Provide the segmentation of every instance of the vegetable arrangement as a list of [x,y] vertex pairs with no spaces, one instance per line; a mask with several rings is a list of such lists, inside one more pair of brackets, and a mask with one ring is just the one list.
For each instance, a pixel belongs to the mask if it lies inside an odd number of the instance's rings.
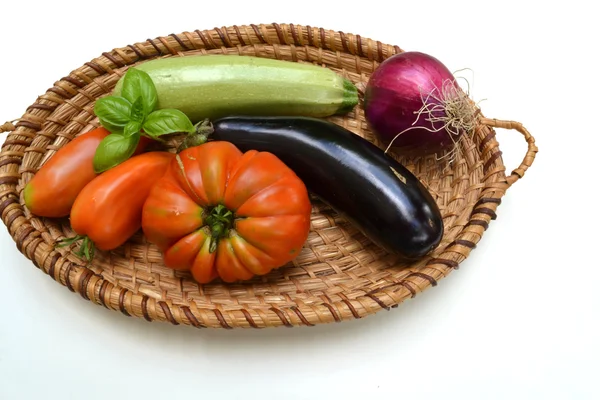
[[[59,150],[36,174],[24,189],[25,204],[34,215],[46,217],[68,217],[76,236],[62,240],[63,247],[81,241],[77,255],[91,261],[95,249],[107,251],[117,248],[139,231],[162,251],[166,267],[188,271],[199,284],[219,279],[225,282],[244,281],[287,265],[299,255],[309,235],[311,214],[310,192],[329,204],[381,248],[411,260],[425,256],[440,243],[445,227],[435,199],[414,175],[382,149],[323,117],[351,112],[359,102],[358,91],[355,85],[330,69],[306,64],[244,56],[198,56],[158,58],[128,69],[111,95],[98,99],[94,110],[102,127],[78,137]],[[383,141],[418,148],[423,152],[438,151],[468,132],[475,118],[467,100],[441,62],[421,53],[401,53],[383,62],[373,74],[367,86],[363,105],[368,123]],[[184,133],[185,137],[176,154],[165,150],[145,151],[149,143],[161,144],[164,135]]]

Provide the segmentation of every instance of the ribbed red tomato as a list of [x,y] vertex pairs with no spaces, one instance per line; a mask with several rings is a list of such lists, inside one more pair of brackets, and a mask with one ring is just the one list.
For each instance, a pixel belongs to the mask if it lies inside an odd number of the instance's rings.
[[249,279],[256,275],[263,275],[286,264],[298,255],[308,236],[310,225],[311,205],[307,189],[297,175],[272,153],[252,151],[243,153],[231,143],[222,141],[213,141],[181,151],[170,164],[166,174],[154,185],[143,207],[142,228],[147,239],[157,245],[163,252],[165,265],[172,269],[189,270],[198,283],[207,283],[217,278],[227,282]]

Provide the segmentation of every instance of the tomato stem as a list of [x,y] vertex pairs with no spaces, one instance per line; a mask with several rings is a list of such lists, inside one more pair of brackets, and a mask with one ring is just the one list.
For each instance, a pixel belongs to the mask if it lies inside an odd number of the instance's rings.
[[214,131],[213,125],[208,118],[207,118],[194,125],[194,131],[189,133],[182,142],[176,151],[180,152],[188,148],[198,146],[203,144],[207,142],[209,137]]
[[92,261],[94,257],[95,253],[95,247],[93,241],[86,235],[82,235],[78,234],[71,238],[65,238],[58,241],[56,247],[65,247],[70,245],[81,240],[81,244],[78,250],[73,253],[81,258],[85,259],[88,262]]
[[234,214],[222,204],[219,204],[211,209],[208,216],[205,220],[211,231],[211,241],[209,249],[209,252],[212,253],[216,250],[219,239],[228,235],[234,219]]

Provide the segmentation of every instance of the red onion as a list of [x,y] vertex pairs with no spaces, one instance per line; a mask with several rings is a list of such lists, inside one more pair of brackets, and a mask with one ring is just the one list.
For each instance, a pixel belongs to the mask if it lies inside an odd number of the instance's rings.
[[447,67],[434,57],[420,52],[403,52],[386,59],[372,74],[365,90],[364,103],[365,116],[371,128],[388,147],[403,148],[411,153],[418,154],[437,152],[456,144],[463,134],[474,128],[475,107],[464,93]]

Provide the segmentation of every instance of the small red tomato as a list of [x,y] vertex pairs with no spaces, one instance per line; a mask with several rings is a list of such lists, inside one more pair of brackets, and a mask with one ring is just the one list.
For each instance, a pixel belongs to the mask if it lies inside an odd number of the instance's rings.
[[71,226],[76,233],[85,240],[81,248],[85,248],[93,243],[99,250],[111,250],[123,244],[141,227],[142,207],[152,187],[163,175],[174,156],[171,152],[156,152],[145,153],[133,157],[99,175],[83,188],[77,197],[71,210],[70,217]]
[[272,153],[252,151],[243,153],[231,143],[222,141],[213,141],[181,151],[170,164],[167,172],[152,189],[143,208],[142,229],[147,239],[158,246],[163,252],[165,265],[171,269],[189,270],[198,283],[207,283],[219,277],[226,282],[249,279],[256,275],[263,275],[286,264],[298,255],[308,236],[310,225],[311,205],[307,189],[297,175]]
[[[93,167],[93,160],[96,150],[100,143],[111,132],[101,127],[78,136],[57,151],[39,170],[24,188],[24,199],[26,207],[35,215],[45,217],[61,217],[68,216],[75,199],[85,185],[97,176]],[[137,155],[150,143],[150,139],[142,137],[136,151]]]

